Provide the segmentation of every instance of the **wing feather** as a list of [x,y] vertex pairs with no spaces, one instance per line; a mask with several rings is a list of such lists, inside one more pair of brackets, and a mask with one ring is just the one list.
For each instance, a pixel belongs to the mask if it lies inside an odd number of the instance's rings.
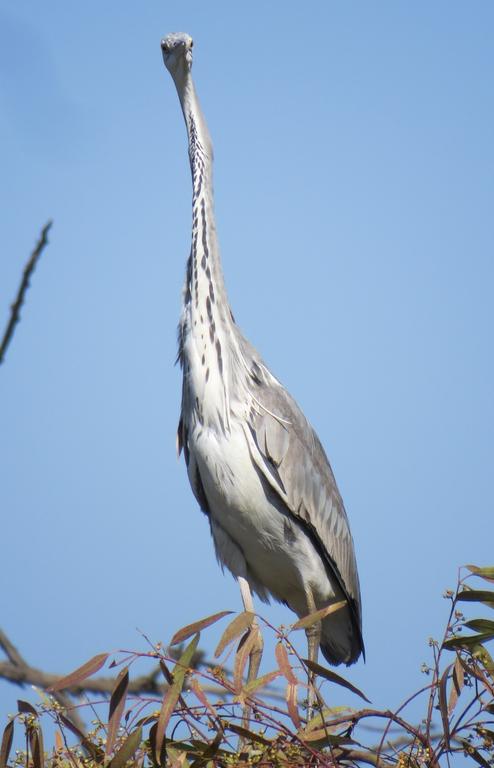
[[265,381],[256,388],[256,401],[259,407],[251,410],[246,433],[253,459],[265,478],[282,499],[292,514],[309,529],[316,540],[323,558],[349,600],[356,629],[361,635],[361,607],[360,590],[353,542],[345,509],[330,465],[319,439],[294,400],[273,377],[272,381]]
[[274,464],[278,469],[285,458],[289,445],[290,438],[287,426],[273,418],[269,416],[269,421],[263,420],[265,427],[264,432],[265,454]]

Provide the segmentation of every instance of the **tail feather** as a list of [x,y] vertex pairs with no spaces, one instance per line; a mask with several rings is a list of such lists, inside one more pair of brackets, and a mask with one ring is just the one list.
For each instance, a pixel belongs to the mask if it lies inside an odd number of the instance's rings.
[[332,665],[336,666],[343,664],[350,666],[358,660],[361,654],[365,661],[365,651],[360,627],[355,620],[352,610],[345,608],[328,617],[322,621],[321,639],[320,648],[325,659]]

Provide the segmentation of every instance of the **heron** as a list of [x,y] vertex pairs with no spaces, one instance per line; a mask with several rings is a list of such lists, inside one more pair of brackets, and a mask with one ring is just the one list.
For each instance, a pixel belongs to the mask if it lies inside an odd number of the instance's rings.
[[[178,334],[178,358],[183,372],[181,408],[177,437],[178,455],[183,451],[191,488],[209,523],[216,555],[221,567],[229,570],[238,582],[245,611],[254,612],[253,593],[266,603],[271,598],[285,604],[300,618],[341,602],[342,607],[306,628],[309,660],[317,662],[319,648],[330,665],[353,664],[363,652],[360,587],[353,541],[345,508],[327,457],[319,439],[294,399],[269,369],[257,351],[241,333],[229,305],[223,276],[214,213],[213,180],[213,146],[192,78],[192,37],[185,33],[171,33],[161,41],[163,60],[175,84],[186,125],[192,182],[192,237],[186,272]],[[259,629],[250,653],[248,680],[256,679],[263,649]]]

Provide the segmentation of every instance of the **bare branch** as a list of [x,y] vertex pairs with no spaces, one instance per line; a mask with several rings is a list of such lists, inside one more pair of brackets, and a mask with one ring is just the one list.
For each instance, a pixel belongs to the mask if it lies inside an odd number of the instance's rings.
[[14,665],[21,666],[25,664],[25,661],[17,649],[5,634],[1,628],[0,631],[0,647],[3,649],[9,660]]
[[[36,685],[41,688],[45,688],[41,681],[43,673],[30,667],[17,649],[4,632],[0,628],[0,646],[4,651],[9,661],[0,663],[0,668],[5,668],[5,675],[0,672],[0,676],[14,683],[21,685],[27,684]],[[75,725],[81,729],[84,729],[84,723],[75,710],[72,709],[72,703],[69,697],[63,692],[57,692],[53,694],[56,701],[68,712]],[[36,683],[37,672],[41,676]],[[31,671],[36,674],[30,675]]]
[[[0,628],[0,646],[6,653],[8,661],[0,662],[0,678],[19,685],[34,685],[46,691],[65,676],[64,675],[48,673],[30,665],[24,659],[2,630]],[[129,681],[128,692],[132,694],[156,694],[161,697],[167,685],[160,682],[161,668],[157,666],[147,675],[142,675]],[[86,679],[83,683],[65,688],[64,692],[75,696],[79,696],[84,693],[111,695],[115,685],[115,678],[101,676]],[[205,691],[219,695],[224,693],[224,689],[219,686],[204,686]]]
[[20,319],[20,311],[23,304],[31,276],[35,268],[41,254],[48,242],[48,233],[52,225],[52,221],[48,221],[43,228],[38,241],[24,269],[22,278],[15,301],[11,306],[11,315],[2,339],[0,345],[0,365],[4,360],[5,354],[13,335],[15,327]]

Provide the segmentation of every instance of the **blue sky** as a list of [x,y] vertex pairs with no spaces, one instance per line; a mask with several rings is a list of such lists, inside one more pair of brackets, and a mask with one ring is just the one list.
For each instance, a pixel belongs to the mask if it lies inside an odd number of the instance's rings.
[[[2,469],[2,626],[33,666],[66,672],[99,651],[143,646],[137,627],[165,643],[177,628],[205,615],[242,606],[235,583],[216,566],[206,520],[200,514],[174,450],[181,377],[174,365],[176,328],[190,229],[190,183],[183,121],[173,84],[161,61],[160,39],[167,31],[182,30],[194,35],[195,79],[214,143],[217,222],[230,300],[239,325],[302,406],[327,449],[350,516],[361,576],[367,658],[347,674],[379,706],[393,707],[424,682],[419,665],[430,657],[426,638],[440,635],[448,610],[441,592],[454,584],[459,564],[492,562],[493,306],[493,5],[488,2],[335,2],[301,3],[105,2],[65,3],[3,0],[0,7],[0,83],[1,197],[0,316],[5,324],[21,271],[43,223],[54,218],[50,243],[34,276],[20,324],[0,375],[0,465]],[[18,690],[0,681],[0,715],[13,710]],[[259,607],[274,624],[292,620],[287,608]],[[202,644],[212,647],[214,632]]]

